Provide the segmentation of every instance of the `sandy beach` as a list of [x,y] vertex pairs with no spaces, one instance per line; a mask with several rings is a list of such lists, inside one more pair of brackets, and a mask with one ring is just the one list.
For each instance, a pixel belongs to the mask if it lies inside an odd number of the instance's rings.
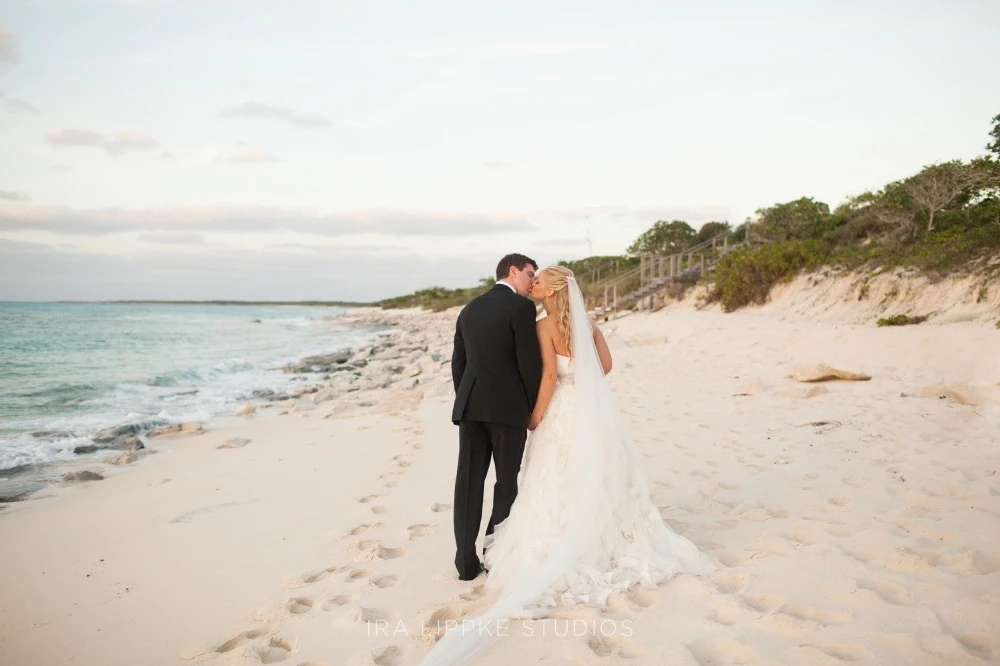
[[[816,291],[805,277],[777,290],[771,304],[731,314],[695,307],[695,296],[652,313],[641,312],[602,323],[616,360],[611,380],[628,429],[646,463],[655,502],[670,525],[713,556],[721,568],[705,577],[680,576],[654,590],[635,590],[603,609],[561,608],[548,621],[512,624],[479,664],[732,664],[980,664],[1000,661],[1000,339],[997,298],[980,304],[963,284],[897,290],[873,282],[871,300],[859,302],[849,278]],[[450,422],[452,312],[362,312],[356,316],[397,325],[351,385],[340,385],[324,396],[258,403],[255,414],[227,419],[201,434],[150,443],[157,452],[127,466],[89,465],[105,479],[53,487],[0,513],[0,663],[16,665],[152,665],[185,663],[398,666],[419,663],[438,631],[490,604],[481,581],[459,582],[454,569],[451,505],[458,431]],[[887,298],[934,302],[939,314],[920,326],[877,329],[873,319]],[[870,376],[868,381],[810,381],[832,369]]]

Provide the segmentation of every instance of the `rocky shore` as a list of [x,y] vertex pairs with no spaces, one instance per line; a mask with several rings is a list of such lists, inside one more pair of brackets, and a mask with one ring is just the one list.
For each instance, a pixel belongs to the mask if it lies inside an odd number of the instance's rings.
[[[360,308],[348,316],[337,316],[337,323],[359,328],[378,326],[387,327],[372,345],[307,357],[279,369],[294,376],[295,387],[283,391],[252,390],[247,400],[234,410],[233,417],[252,418],[259,415],[297,413],[333,418],[390,411],[418,404],[425,395],[443,395],[451,392],[450,361],[450,332],[454,315],[413,310],[384,311],[374,308]],[[128,465],[156,452],[155,441],[202,434],[211,423],[168,423],[162,420],[146,420],[107,428],[85,437],[91,442],[74,446],[77,460],[39,465],[26,465],[0,472],[0,504],[24,500],[52,483],[73,483],[103,479],[108,466]],[[52,431],[32,432],[35,437],[65,436],[74,434]]]

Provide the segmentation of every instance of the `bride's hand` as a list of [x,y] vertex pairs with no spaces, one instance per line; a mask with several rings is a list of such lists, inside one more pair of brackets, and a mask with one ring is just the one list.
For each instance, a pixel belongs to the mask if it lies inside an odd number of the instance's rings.
[[535,415],[531,415],[527,428],[530,432],[536,429],[540,422],[540,418],[536,417]]

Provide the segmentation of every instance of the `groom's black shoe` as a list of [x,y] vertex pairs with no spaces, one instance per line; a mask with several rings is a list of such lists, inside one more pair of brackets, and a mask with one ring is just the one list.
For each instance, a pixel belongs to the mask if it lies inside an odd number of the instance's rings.
[[469,577],[459,576],[459,579],[463,581],[470,581],[476,579],[480,574],[484,573],[488,573],[488,569],[481,563],[480,563],[477,570],[473,576]]

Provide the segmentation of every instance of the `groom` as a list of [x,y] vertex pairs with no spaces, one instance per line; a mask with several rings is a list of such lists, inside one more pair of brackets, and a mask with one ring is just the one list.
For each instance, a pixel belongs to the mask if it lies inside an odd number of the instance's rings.
[[517,494],[517,478],[526,441],[529,418],[538,394],[541,374],[541,360],[535,325],[535,306],[527,297],[539,266],[532,259],[520,254],[510,254],[500,260],[496,273],[497,283],[491,290],[468,303],[458,316],[452,361],[452,371],[456,397],[451,420],[459,426],[460,446],[454,498],[454,526],[457,549],[455,563],[461,580],[472,580],[485,570],[476,552],[476,541],[481,525],[485,481],[491,457],[495,464],[496,480],[493,497],[493,510],[485,534],[491,535],[495,526],[507,518]]

